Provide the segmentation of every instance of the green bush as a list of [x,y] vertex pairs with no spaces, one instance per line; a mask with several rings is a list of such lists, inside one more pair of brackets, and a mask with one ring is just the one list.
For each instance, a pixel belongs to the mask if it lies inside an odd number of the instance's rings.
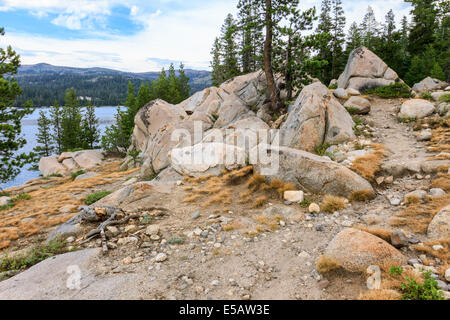
[[431,93],[425,92],[426,93],[421,93],[420,96],[421,99],[429,100],[433,100]]
[[177,237],[173,237],[167,240],[168,245],[169,244],[184,244],[185,240],[185,239],[181,237],[182,238]]
[[101,191],[99,192],[93,193],[87,196],[85,203],[88,205],[90,205],[111,194],[113,192],[109,191]]
[[326,152],[326,151],[331,145],[328,143],[323,143],[325,144],[316,145],[314,148],[314,153],[320,156],[324,156]]
[[346,107],[344,108],[348,111],[350,115],[354,115],[358,114],[359,110],[359,109],[352,107]]
[[60,254],[67,252],[66,246],[66,242],[58,239],[47,242],[48,244],[37,246],[33,248],[25,254],[17,256],[11,257],[6,257],[0,260],[0,272],[10,271],[15,270],[23,270],[28,268],[46,259],[55,255]]
[[407,123],[416,122],[417,120],[417,118],[413,117],[405,118],[399,117],[397,118],[400,123]]
[[398,82],[400,83],[396,83],[389,85],[372,89],[368,89],[364,92],[367,94],[375,94],[382,98],[411,98],[412,94],[410,89],[406,84],[402,83]]
[[337,83],[333,85],[331,85],[327,88],[331,89],[335,89],[334,90],[338,88],[338,84]]
[[408,282],[401,285],[401,292],[403,293],[402,300],[444,300],[443,292],[439,288],[437,282],[431,277],[431,273],[432,272],[428,271],[424,274],[425,278],[425,282],[423,284],[419,284],[413,279],[406,277],[406,279]]
[[397,266],[394,266],[390,268],[389,273],[391,275],[401,275],[403,273],[403,269],[402,268]]
[[443,95],[439,98],[439,102],[450,102],[450,93],[448,93]]
[[79,176],[85,174],[85,171],[84,170],[80,170],[76,172],[71,175],[72,181],[73,181]]

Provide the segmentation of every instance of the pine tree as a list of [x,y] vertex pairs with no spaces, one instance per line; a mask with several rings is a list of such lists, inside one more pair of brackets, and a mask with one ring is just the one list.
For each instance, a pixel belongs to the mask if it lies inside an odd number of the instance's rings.
[[102,146],[103,150],[121,155],[125,155],[128,148],[130,144],[129,134],[124,120],[125,116],[125,112],[122,111],[119,106],[116,113],[115,118],[115,122],[110,126],[106,128],[105,133],[102,137]]
[[178,72],[178,77],[177,81],[179,94],[180,100],[176,102],[179,103],[189,98],[190,94],[190,88],[189,83],[188,85],[190,79],[186,76],[184,69],[184,65],[185,64],[181,63],[180,64]]
[[53,129],[52,132],[52,139],[55,145],[55,151],[59,154],[63,153],[62,152],[62,110],[57,100],[56,99],[53,105],[50,109],[50,117],[51,125]]
[[369,6],[365,15],[363,21],[361,25],[361,29],[363,33],[363,44],[370,50],[375,51],[375,47],[377,38],[379,34],[379,25],[377,21],[376,20],[374,12],[371,6]]
[[409,52],[413,55],[421,53],[426,46],[434,43],[435,39],[435,30],[438,29],[438,22],[437,18],[438,10],[436,5],[437,1],[435,0],[405,0],[406,2],[410,2],[413,8],[411,12],[412,16],[412,25],[409,36]]
[[241,59],[241,67],[244,74],[256,71],[261,68],[261,66],[263,59],[262,49],[264,40],[261,26],[257,24],[258,17],[255,16],[255,6],[253,5],[251,0],[240,0],[237,6],[238,10],[238,27],[241,33],[241,43],[239,52]]
[[225,79],[225,77],[223,71],[223,67],[221,59],[221,55],[222,49],[219,38],[216,38],[214,42],[213,47],[211,51],[212,58],[211,65],[212,72],[211,73],[212,85],[217,87],[221,85]]
[[225,80],[230,79],[240,74],[238,63],[238,57],[236,40],[237,34],[237,27],[236,22],[230,13],[226,18],[222,26],[221,31],[221,43],[223,62],[223,69]]
[[345,41],[345,35],[344,31],[346,20],[342,6],[341,0],[332,0],[331,32],[331,47],[332,51],[331,70],[331,78],[336,79],[339,75],[343,68],[344,58],[343,53],[343,49],[342,45]]
[[350,52],[359,47],[362,45],[362,36],[361,31],[356,22],[353,22],[350,27],[348,32],[346,44],[346,53],[347,57],[350,53]]
[[[30,108],[31,103],[26,104],[23,108],[12,108],[16,97],[21,94],[22,91],[18,83],[13,77],[17,72],[20,65],[20,57],[9,45],[6,49],[0,48],[0,182],[5,182],[14,178],[20,171],[23,166],[34,161],[33,154],[16,153],[26,144],[26,140],[21,136],[21,120],[27,115],[34,111]],[[4,35],[4,29],[0,27],[0,37]]]
[[312,29],[313,23],[316,19],[315,12],[315,8],[310,9],[300,13],[300,11],[294,7],[284,15],[288,22],[286,25],[277,27],[274,48],[274,71],[283,73],[287,94],[287,102],[291,101],[293,97],[293,90],[302,86],[310,82],[310,78],[307,73],[308,69],[315,63],[319,63],[319,61],[310,58],[311,50],[318,47],[317,36],[305,36],[302,31]]
[[51,133],[51,121],[43,110],[39,110],[39,117],[37,121],[38,127],[38,133],[36,136],[37,146],[33,150],[38,156],[39,158],[43,157],[47,157],[51,155],[54,149],[52,136]]
[[171,103],[172,104],[177,104],[180,100],[181,98],[178,86],[178,81],[173,63],[171,63],[171,64],[168,71],[168,98],[167,102]]
[[89,100],[82,122],[83,146],[83,148],[88,149],[94,149],[95,145],[100,141],[100,134],[98,128],[99,121],[95,113],[95,108]]
[[331,0],[322,0],[321,8],[321,12],[319,18],[319,22],[318,26],[316,30],[316,34],[321,35],[319,41],[318,58],[321,60],[327,61],[328,63],[322,70],[320,77],[323,82],[328,83],[331,79],[331,70],[332,52],[330,46],[330,42],[332,38],[331,32],[332,28],[332,24],[331,11],[332,9]]
[[124,124],[129,130],[127,131],[132,131],[132,128],[134,128],[134,118],[138,110],[137,111],[135,92],[133,84],[129,80],[127,90],[127,97],[125,102],[124,105],[126,108],[126,110],[124,114],[124,120],[125,124]]
[[445,78],[445,74],[439,64],[436,62],[433,66],[433,67],[430,72],[430,76],[435,79],[439,79],[440,80],[445,81],[446,77]]
[[62,139],[62,147],[63,151],[81,148],[83,147],[81,136],[82,136],[82,126],[81,128],[82,116],[80,106],[75,90],[73,88],[66,91],[65,101],[65,105],[63,108],[61,123],[62,133],[61,141]]
[[151,100],[157,99],[161,99],[167,101],[168,99],[168,81],[167,74],[164,67],[162,70],[159,74],[157,80],[152,81],[151,88]]

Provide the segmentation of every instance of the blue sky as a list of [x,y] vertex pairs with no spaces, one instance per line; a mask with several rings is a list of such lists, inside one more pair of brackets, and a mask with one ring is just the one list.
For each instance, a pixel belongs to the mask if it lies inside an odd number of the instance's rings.
[[[0,37],[0,46],[12,45],[14,49],[20,53],[23,64],[32,64],[42,62],[58,65],[81,67],[104,67],[136,72],[157,71],[171,62],[183,62],[188,68],[208,69],[211,44],[220,31],[220,26],[228,13],[235,13],[238,0],[71,0],[0,0],[0,27],[6,28],[6,37]],[[393,8],[398,22],[403,15],[408,15],[411,7],[402,0],[343,0],[348,25],[354,21],[360,22],[369,4],[373,7],[378,21],[383,21],[388,10]],[[301,8],[315,7],[320,8],[320,0],[301,0]]]

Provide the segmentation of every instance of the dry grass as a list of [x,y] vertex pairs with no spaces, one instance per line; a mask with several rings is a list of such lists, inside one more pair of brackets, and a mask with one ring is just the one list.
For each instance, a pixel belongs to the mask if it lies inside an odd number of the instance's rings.
[[[87,192],[91,189],[110,184],[116,181],[121,181],[123,176],[131,174],[140,169],[135,169],[123,172],[119,172],[121,161],[108,163],[97,169],[99,176],[79,181],[71,181],[71,177],[58,179],[58,184],[54,185],[45,186],[44,182],[39,182],[44,186],[36,191],[29,192],[31,199],[17,201],[12,209],[0,212],[0,249],[7,248],[16,240],[44,233],[51,227],[65,222],[73,216],[73,213],[65,215],[60,212],[61,207],[68,205],[78,206],[83,204],[83,198],[75,199],[73,193]],[[35,219],[31,222],[22,221],[27,218]]]
[[439,178],[436,179],[432,182],[431,187],[432,188],[440,188],[447,192],[450,192],[450,174],[446,173],[439,173],[438,176]]
[[319,273],[324,274],[330,272],[339,268],[340,266],[337,262],[332,259],[325,256],[326,255],[321,255],[318,259],[316,263],[316,268]]
[[400,300],[402,296],[401,293],[395,290],[383,289],[379,289],[381,290],[369,290],[359,295],[358,300],[367,300],[365,301],[372,300],[376,300],[380,301],[381,300]]
[[433,126],[436,127],[432,132],[432,139],[426,144],[430,152],[443,153],[441,152],[450,153],[450,119],[447,119],[440,122],[436,125]]
[[269,229],[273,231],[278,229],[279,227],[279,223],[282,219],[282,217],[278,215],[268,217],[263,215],[256,217],[256,221],[261,224],[268,227]]
[[355,228],[365,232],[369,233],[378,237],[388,242],[390,242],[390,238],[392,233],[392,230],[387,229],[379,227],[368,227],[370,228],[360,226],[356,226]]
[[410,228],[413,232],[420,233],[426,233],[429,225],[435,215],[443,208],[450,204],[450,195],[447,194],[442,196],[436,197],[427,197],[423,203],[416,203],[412,204],[405,209],[397,215],[390,221],[390,225],[395,226],[406,226]]
[[410,195],[406,197],[404,203],[407,204],[416,204],[421,203],[421,199],[417,196],[413,195]]
[[370,181],[374,181],[376,175],[381,169],[382,160],[385,156],[386,147],[381,145],[372,143],[370,146],[374,151],[370,152],[370,153],[363,156],[357,157],[353,162],[351,169],[361,176]]
[[253,201],[252,208],[259,208],[263,206],[267,201],[268,200],[266,196],[262,196],[257,198]]
[[375,198],[375,195],[373,191],[369,190],[359,190],[361,191],[356,191],[352,193],[349,199],[351,202],[359,201],[363,202],[368,201]]
[[[413,248],[418,251],[429,255],[439,259],[445,264],[443,265],[449,265],[450,263],[450,239],[444,239],[442,240],[441,240],[425,242],[423,246],[419,245],[414,245]],[[432,247],[435,245],[439,245],[443,246],[444,249],[440,250],[434,250]],[[442,272],[442,276],[446,269],[442,268],[443,274]]]
[[344,198],[328,195],[326,195],[322,203],[321,208],[324,211],[329,213],[333,213],[336,211],[338,211],[346,208],[346,202],[345,204],[346,199]]

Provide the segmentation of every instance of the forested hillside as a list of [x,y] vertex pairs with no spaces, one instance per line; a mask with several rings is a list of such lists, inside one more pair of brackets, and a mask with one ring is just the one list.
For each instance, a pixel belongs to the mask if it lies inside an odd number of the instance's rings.
[[[60,67],[47,64],[38,64],[34,65],[25,65],[19,68],[19,72],[16,78],[24,92],[16,99],[16,105],[21,105],[28,100],[32,100],[35,106],[48,106],[53,104],[56,98],[63,105],[66,89],[74,87],[79,97],[91,97],[93,105],[109,105],[113,106],[123,104],[126,99],[128,82],[131,81],[135,88],[139,88],[142,83],[158,79],[159,72],[137,73],[130,73],[101,68],[82,68]],[[187,69],[185,72],[188,78],[192,94],[207,87],[211,86],[210,73],[207,71],[199,71]]]

